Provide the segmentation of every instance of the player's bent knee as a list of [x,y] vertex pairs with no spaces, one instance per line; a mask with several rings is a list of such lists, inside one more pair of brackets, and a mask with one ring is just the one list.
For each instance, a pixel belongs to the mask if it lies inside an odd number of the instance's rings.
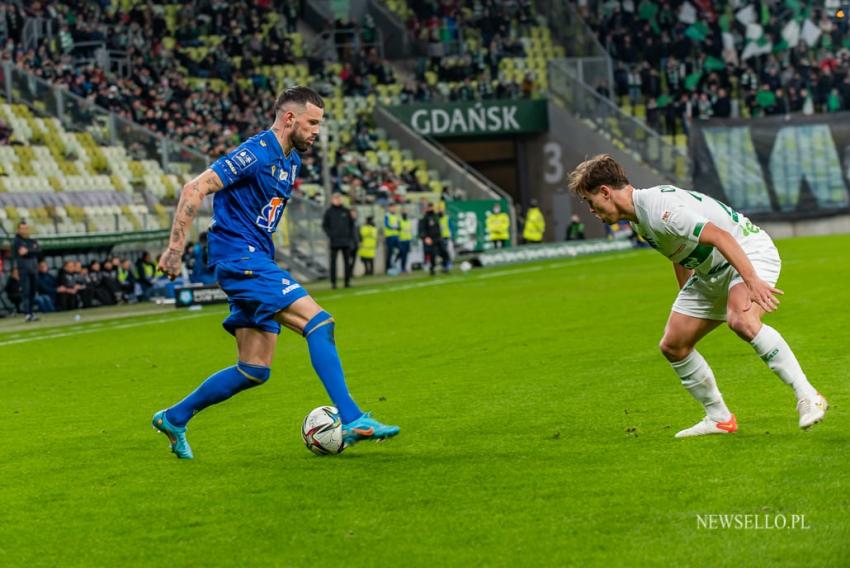
[[692,351],[692,346],[683,345],[672,341],[666,336],[664,336],[659,343],[659,348],[663,355],[670,361],[678,361],[684,359]]
[[740,337],[750,342],[756,336],[762,325],[759,318],[736,312],[731,312],[727,314],[727,326]]
[[240,361],[237,364],[237,369],[241,375],[250,381],[260,385],[265,383],[270,377],[271,369],[267,366],[251,364]]
[[327,326],[334,323],[332,315],[327,312],[322,310],[309,320],[305,326],[302,333],[305,338],[307,337],[317,329]]

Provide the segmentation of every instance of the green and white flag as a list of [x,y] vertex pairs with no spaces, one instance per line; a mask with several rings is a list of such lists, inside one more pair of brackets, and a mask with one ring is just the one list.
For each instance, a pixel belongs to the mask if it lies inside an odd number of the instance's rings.
[[800,25],[796,20],[792,20],[783,27],[782,36],[783,38],[790,48],[796,48],[800,39]]
[[685,32],[685,35],[694,41],[700,43],[704,41],[707,36],[709,31],[707,25],[703,22],[697,22],[688,27]]
[[752,23],[756,23],[756,13],[755,9],[753,5],[749,5],[744,8],[740,10],[736,13],[736,18],[741,24],[746,26]]
[[822,33],[819,27],[814,24],[811,20],[808,19],[804,22],[801,35],[803,40],[811,47],[812,47],[816,44]]
[[684,84],[685,88],[691,91],[694,91],[698,85],[702,75],[702,71],[697,71],[692,73],[685,78]]
[[750,41],[746,46],[741,56],[741,60],[744,61],[751,57],[772,53],[773,45],[771,41],[765,37],[761,37],[760,39],[754,41]]
[[697,20],[697,12],[693,5],[686,1],[681,7],[679,11],[678,18],[681,22],[688,24],[694,24]]
[[703,64],[704,69],[709,72],[715,71],[719,71],[725,69],[725,65],[724,61],[713,56],[708,56],[705,60]]
[[753,41],[759,40],[764,34],[763,28],[760,24],[754,23],[749,23],[746,28],[746,39]]

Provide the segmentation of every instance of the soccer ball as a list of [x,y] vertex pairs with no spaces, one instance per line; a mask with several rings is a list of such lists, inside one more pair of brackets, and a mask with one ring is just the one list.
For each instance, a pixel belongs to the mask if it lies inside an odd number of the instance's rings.
[[340,454],[344,448],[342,433],[342,425],[337,408],[330,406],[321,406],[310,412],[304,420],[302,427],[302,437],[306,447],[316,455]]

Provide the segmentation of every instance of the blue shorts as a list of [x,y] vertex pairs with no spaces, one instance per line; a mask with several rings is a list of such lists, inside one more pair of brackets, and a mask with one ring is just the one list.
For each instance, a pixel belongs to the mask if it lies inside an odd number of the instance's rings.
[[280,334],[281,325],[274,320],[275,314],[288,307],[297,300],[310,294],[286,271],[282,269],[271,259],[250,258],[218,262],[215,267],[215,274],[221,288],[227,294],[231,312],[222,325],[229,333],[234,334],[236,329],[247,327]]

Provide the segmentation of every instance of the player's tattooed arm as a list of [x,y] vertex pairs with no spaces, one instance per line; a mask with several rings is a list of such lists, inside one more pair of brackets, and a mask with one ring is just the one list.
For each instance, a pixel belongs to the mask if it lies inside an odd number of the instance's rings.
[[160,257],[159,267],[169,278],[174,279],[180,274],[181,270],[183,252],[187,235],[205,197],[224,188],[221,178],[212,170],[208,168],[206,171],[185,185],[182,190],[175,212],[168,247]]

